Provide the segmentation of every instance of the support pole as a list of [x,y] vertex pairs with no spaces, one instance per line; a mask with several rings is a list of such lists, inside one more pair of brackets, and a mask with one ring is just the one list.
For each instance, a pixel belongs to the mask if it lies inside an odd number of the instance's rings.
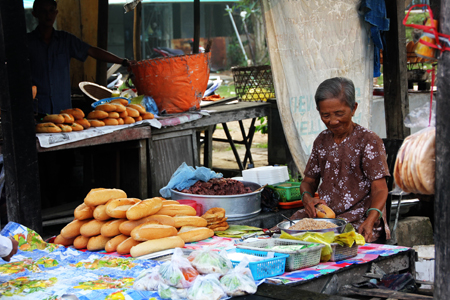
[[194,0],[194,34],[193,49],[193,53],[199,53],[200,37],[200,0]]
[[42,229],[41,204],[36,145],[36,138],[34,128],[33,106],[31,84],[31,73],[26,33],[25,15],[22,1],[5,1],[0,1],[0,81],[2,85],[0,92],[3,139],[4,143],[3,149],[6,185],[6,200],[8,220],[19,223],[40,233]]
[[[108,0],[98,0],[98,16],[97,39],[97,47],[107,50],[108,42]],[[107,85],[107,63],[102,61],[97,60],[96,80],[98,84],[105,86]]]
[[134,11],[134,16],[133,37],[133,41],[134,61],[138,61],[142,60],[142,49],[141,44],[142,22],[142,2],[139,2],[136,7]]

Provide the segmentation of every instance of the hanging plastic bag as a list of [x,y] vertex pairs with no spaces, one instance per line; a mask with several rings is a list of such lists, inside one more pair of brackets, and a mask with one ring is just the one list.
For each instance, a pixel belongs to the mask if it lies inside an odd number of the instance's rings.
[[156,266],[150,269],[143,270],[135,280],[134,284],[133,285],[133,289],[138,290],[157,291],[159,283],[161,283],[161,279],[159,274],[159,270],[160,266]]
[[214,273],[222,275],[226,274],[233,267],[231,262],[226,255],[222,252],[218,252],[207,248],[205,248],[193,252],[188,256],[188,260],[191,261],[192,266],[201,274],[212,274]]
[[189,260],[183,257],[183,253],[181,248],[175,248],[171,261],[166,262],[161,265],[159,270],[159,274],[164,283],[174,287],[181,288],[186,288],[190,287],[195,279],[199,275],[198,271],[193,268]]
[[217,274],[210,274],[206,275],[201,275],[196,278],[192,286],[188,290],[187,295],[187,299],[192,300],[218,300],[225,296],[226,294],[218,279],[219,275]]
[[234,269],[232,269],[219,280],[222,286],[227,295],[232,297],[236,296],[240,296],[248,294],[252,294],[256,293],[257,289],[255,282],[250,269],[247,267],[249,262],[245,257]]
[[[406,127],[411,128],[418,128],[422,129],[430,126],[435,128],[436,112],[436,102],[432,101],[431,105],[427,103],[411,111],[405,118],[404,123]],[[430,106],[431,108],[431,116],[430,113]]]

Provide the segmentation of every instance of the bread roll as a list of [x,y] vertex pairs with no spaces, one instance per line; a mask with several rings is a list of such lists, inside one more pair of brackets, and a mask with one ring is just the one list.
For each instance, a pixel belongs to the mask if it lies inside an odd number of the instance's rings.
[[146,217],[139,220],[129,221],[124,222],[120,224],[119,231],[123,234],[130,236],[133,229],[138,226],[145,223],[153,224],[157,224],[173,226],[175,225],[175,223],[172,217],[163,215],[151,215],[153,216]]
[[71,128],[72,126],[72,131],[80,131],[84,130],[84,127],[83,126],[79,124],[74,122],[75,123],[70,124]]
[[116,249],[116,252],[123,255],[124,254],[128,254],[130,253],[130,249],[135,246],[140,244],[141,242],[135,240],[131,237],[129,237],[118,245]]
[[105,237],[101,235],[97,235],[99,236],[94,236],[90,238],[87,245],[87,249],[90,251],[94,251],[101,250],[105,249],[106,243],[112,238],[108,237]]
[[43,119],[44,122],[51,122],[55,124],[60,124],[64,123],[64,116],[63,116],[60,114],[49,114],[51,115],[46,115]]
[[95,111],[91,111],[87,116],[87,119],[100,119],[100,120],[108,117],[108,112],[100,110],[93,110]]
[[121,234],[114,237],[107,242],[105,246],[105,251],[108,252],[115,252],[119,244],[129,238],[130,237],[122,234]]
[[93,212],[93,216],[96,220],[105,221],[111,219],[111,218],[106,212],[106,207],[107,203],[113,200],[114,199],[110,199],[106,204],[98,205],[97,208],[96,206]]
[[62,131],[61,128],[60,128],[53,123],[51,122],[47,122],[45,123],[41,123],[36,125],[36,132],[39,133],[57,133]]
[[126,107],[132,108],[136,110],[141,114],[145,114],[146,112],[145,108],[141,105],[137,104],[130,104]]
[[109,118],[118,119],[120,117],[118,112],[114,111],[115,112],[109,112],[108,117]]
[[86,249],[87,247],[88,242],[90,238],[91,237],[87,237],[80,235],[77,237],[76,237],[73,243],[74,248],[79,249]]
[[148,112],[145,113],[141,115],[143,120],[150,119],[154,119],[154,115],[152,113]]
[[90,122],[86,119],[77,119],[73,122],[82,126],[83,126],[84,129],[87,129],[91,127]]
[[60,114],[64,117],[64,123],[67,124],[71,124],[73,123],[75,119],[74,118],[71,114],[64,113]]
[[100,127],[105,126],[105,123],[104,122],[97,119],[87,119],[90,124],[90,127]]
[[143,218],[154,214],[159,211],[162,207],[163,206],[162,201],[163,198],[157,197],[153,197],[155,198],[146,199],[137,203],[129,208],[126,212],[126,216],[128,220],[138,220]]
[[83,119],[85,116],[84,112],[79,108],[72,108],[70,109],[66,109],[61,111],[61,114],[69,114],[73,116],[75,120]]
[[128,112],[127,114],[126,108],[124,111],[119,113],[119,117],[122,118],[128,117]]
[[124,106],[127,106],[129,103],[129,101],[125,99],[115,99],[110,102],[112,104],[116,103],[121,104]]
[[123,118],[119,118],[117,119],[118,121],[119,126],[120,125],[124,125],[124,121]]
[[188,226],[205,227],[207,226],[207,222],[206,219],[196,216],[175,216],[173,218],[175,222],[175,226],[173,227],[179,228],[183,226]]
[[140,116],[134,118],[136,122],[142,121],[142,117]]
[[169,249],[180,248],[184,247],[185,243],[184,243],[183,239],[178,236],[173,236],[159,239],[151,240],[141,243],[131,248],[130,253],[132,257],[136,257],[152,253]]
[[124,122],[124,124],[132,124],[136,122],[134,118],[128,116],[123,118]]
[[167,205],[172,204],[177,205],[181,204],[177,201],[175,200],[163,200],[163,205]]
[[119,123],[117,119],[111,118],[106,118],[101,120],[106,124],[104,125],[110,126],[114,126],[119,125]]
[[129,117],[131,117],[135,118],[140,116],[140,112],[135,109],[128,106],[127,105],[126,110],[127,112]]
[[80,230],[82,226],[83,225],[90,221],[91,220],[74,220],[65,226],[61,231],[61,236],[65,238],[66,239],[74,238],[80,235]]
[[208,228],[204,227],[199,227],[201,228],[193,228],[189,230],[181,232],[181,230],[178,234],[179,237],[182,238],[185,243],[199,241],[213,236],[214,235],[214,231]]
[[56,124],[56,126],[60,127],[63,133],[64,132],[72,132],[72,127],[70,125],[62,124]]
[[101,227],[107,222],[105,221],[101,221],[93,219],[86,223],[81,226],[80,230],[80,234],[86,237],[91,237],[96,236],[101,234]]
[[320,204],[316,206],[316,213],[318,218],[335,218],[335,214],[333,210],[329,207],[328,206],[323,204]]
[[110,104],[115,105],[116,107],[116,108],[115,112],[120,113],[126,111],[126,107],[120,103],[115,103],[111,102]]
[[170,204],[168,205],[163,205],[163,206],[160,211],[157,212],[158,215],[162,215],[175,216],[179,215],[182,216],[195,216],[196,214],[196,210],[192,207],[187,205],[183,205],[179,204],[179,205],[174,204]]
[[116,219],[106,222],[101,228],[101,235],[105,236],[106,237],[114,237],[121,234],[119,230],[119,228],[120,224],[128,220],[124,219]]
[[74,211],[74,215],[75,219],[80,220],[92,219],[93,218],[93,214],[94,208],[92,207],[87,206],[85,203],[81,203]]
[[106,205],[106,212],[110,217],[115,218],[121,219],[126,218],[126,213],[129,208],[135,204],[141,201],[140,199],[132,198],[118,198],[120,199],[115,199]]
[[122,198],[126,198],[127,197],[126,193],[122,190],[118,189],[110,189],[98,188],[96,189],[92,189],[87,195],[84,200],[84,203],[88,206],[96,206],[107,203],[110,199]]
[[145,223],[140,225],[133,229],[131,233],[131,237],[137,241],[145,241],[149,240],[162,238],[177,235],[177,231],[175,227],[166,225],[154,224]]
[[54,244],[59,244],[64,246],[68,246],[72,245],[75,239],[75,238],[66,239],[60,235],[56,236],[56,237],[54,241]]
[[95,110],[99,110],[107,112],[112,112],[116,110],[116,106],[112,104],[108,103],[104,103],[106,104],[102,104],[95,107]]

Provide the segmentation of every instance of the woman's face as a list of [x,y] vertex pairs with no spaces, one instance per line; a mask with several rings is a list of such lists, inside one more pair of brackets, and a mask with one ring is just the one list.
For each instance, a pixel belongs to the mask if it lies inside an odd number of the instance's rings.
[[321,119],[328,129],[336,136],[341,136],[347,134],[352,128],[352,118],[355,112],[357,107],[357,102],[352,112],[352,110],[345,101],[336,98],[333,98],[321,101],[320,101],[318,105],[318,109],[321,117]]

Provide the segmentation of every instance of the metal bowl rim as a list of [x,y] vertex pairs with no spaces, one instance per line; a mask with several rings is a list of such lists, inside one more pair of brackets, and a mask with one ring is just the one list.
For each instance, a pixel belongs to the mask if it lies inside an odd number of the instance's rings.
[[[344,220],[339,219],[321,218],[312,218],[310,219],[322,221],[327,221],[334,224],[338,225],[338,227],[332,228],[316,229],[312,230],[304,230],[288,229],[289,226],[285,228],[280,226],[284,224],[290,224],[290,221],[283,221],[277,224],[277,228],[281,230],[288,230],[297,232],[318,231],[326,230],[330,231],[344,226],[348,223]],[[296,220],[292,220],[292,222],[297,223],[297,222],[302,220],[303,219],[298,219]]]
[[[171,188],[171,192],[174,193],[181,195],[185,195],[188,197],[192,197],[209,198],[213,197],[215,198],[219,198],[240,197],[252,195],[256,195],[263,192],[261,191],[263,190],[256,191],[258,192],[252,191],[254,192],[244,194],[228,195],[201,195],[197,194],[183,193],[179,191],[172,189]],[[246,183],[249,183],[254,184],[258,186],[258,188],[262,186],[261,185],[255,182],[247,181],[241,181],[244,185],[244,187]]]

